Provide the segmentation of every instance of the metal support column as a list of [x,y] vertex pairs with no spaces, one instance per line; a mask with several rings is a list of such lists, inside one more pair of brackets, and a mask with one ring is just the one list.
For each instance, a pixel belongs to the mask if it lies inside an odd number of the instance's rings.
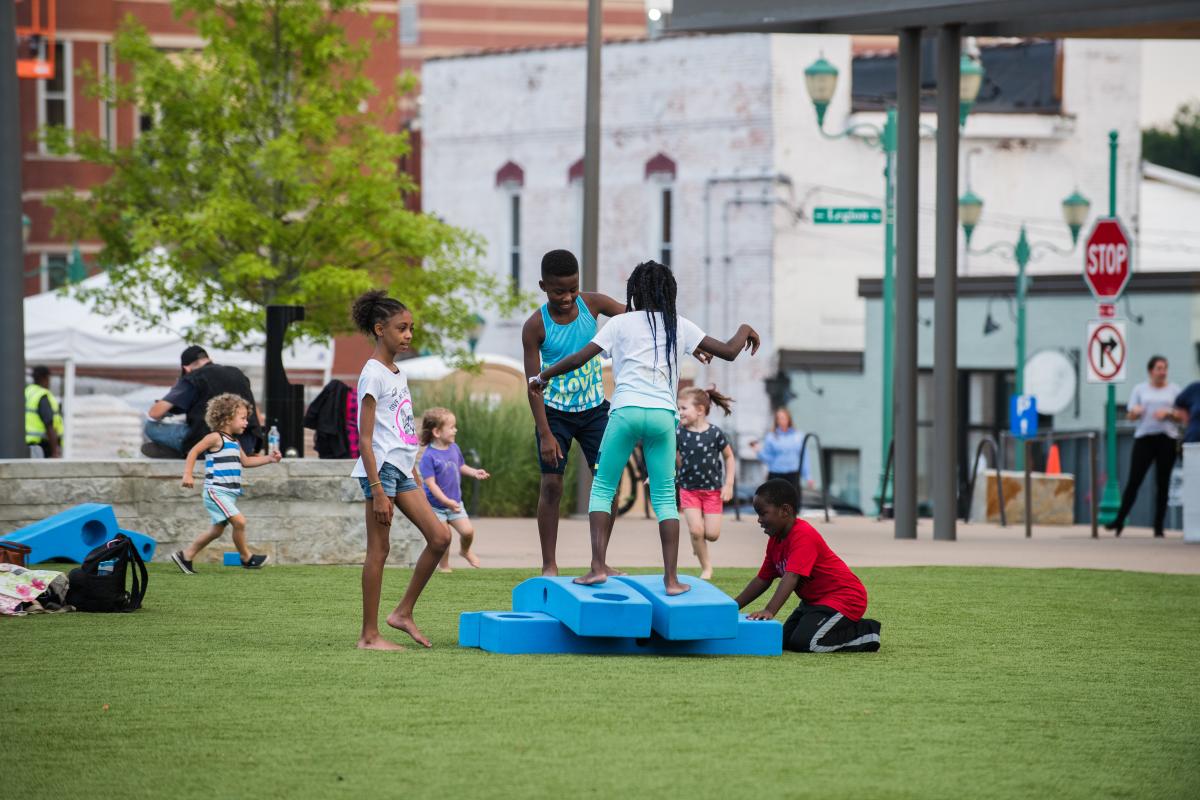
[[900,31],[897,82],[896,231],[895,328],[894,377],[895,478],[894,503],[895,539],[915,539],[917,534],[917,281],[919,130],[919,89],[921,33],[919,28],[907,28]]
[[29,456],[25,441],[24,387],[25,379],[23,316],[24,280],[21,189],[21,152],[18,80],[16,70],[15,8],[12,2],[1,2],[0,7],[0,458],[23,458]]
[[959,26],[949,25],[939,29],[937,40],[937,117],[936,228],[935,232],[936,254],[934,313],[934,368],[932,490],[934,521],[934,540],[955,540],[958,512],[958,491],[957,317],[956,310],[957,296],[959,108],[959,80],[961,49],[961,32]]

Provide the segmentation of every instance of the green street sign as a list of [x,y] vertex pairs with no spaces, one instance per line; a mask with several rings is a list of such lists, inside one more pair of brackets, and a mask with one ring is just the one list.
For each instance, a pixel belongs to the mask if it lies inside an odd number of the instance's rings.
[[813,207],[813,224],[880,224],[882,220],[882,209],[875,207]]

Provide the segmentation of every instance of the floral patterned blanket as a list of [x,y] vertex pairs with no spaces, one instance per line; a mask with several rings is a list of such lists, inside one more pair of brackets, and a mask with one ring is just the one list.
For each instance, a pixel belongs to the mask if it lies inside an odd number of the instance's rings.
[[18,616],[32,613],[64,610],[68,585],[67,577],[63,573],[47,570],[32,570],[11,564],[0,564],[0,614]]

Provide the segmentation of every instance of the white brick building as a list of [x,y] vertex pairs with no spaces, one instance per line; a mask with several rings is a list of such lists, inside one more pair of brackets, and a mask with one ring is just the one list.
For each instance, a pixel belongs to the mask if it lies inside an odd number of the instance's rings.
[[[623,299],[625,277],[646,258],[669,260],[680,281],[680,310],[714,336],[727,336],[738,322],[749,321],[763,334],[765,347],[756,358],[702,370],[697,381],[712,380],[739,400],[732,428],[749,438],[761,434],[770,413],[762,381],[776,371],[779,351],[856,351],[880,346],[863,335],[866,315],[857,280],[882,275],[883,227],[813,225],[812,210],[818,206],[881,206],[884,156],[857,138],[823,139],[804,88],[804,69],[822,54],[842,73],[825,125],[836,133],[852,122],[882,122],[883,114],[851,100],[851,42],[848,37],[739,34],[606,44],[603,54],[601,196],[599,289]],[[563,47],[428,60],[423,71],[423,200],[426,210],[482,235],[488,244],[487,266],[536,292],[541,254],[558,246],[580,252],[585,53],[581,47]],[[962,148],[974,191],[986,201],[974,242],[1014,241],[1024,220],[1032,237],[1071,245],[1058,203],[1075,188],[1091,199],[1093,216],[1107,212],[1107,132],[1120,132],[1119,213],[1137,229],[1140,186],[1138,126],[1141,48],[1137,42],[1070,40],[1057,44],[1044,95],[1055,99],[1051,111],[974,114],[966,126]],[[927,135],[921,148],[921,271],[932,275],[934,146]],[[519,357],[521,316],[489,320],[478,349]],[[969,275],[1011,273],[1014,266],[993,256],[959,258]],[[1031,271],[1070,272],[1081,263],[1075,256],[1039,259]]]

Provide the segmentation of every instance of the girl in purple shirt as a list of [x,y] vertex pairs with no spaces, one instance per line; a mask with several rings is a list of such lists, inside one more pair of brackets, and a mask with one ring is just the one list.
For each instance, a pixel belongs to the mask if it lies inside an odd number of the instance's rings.
[[[441,521],[459,534],[461,555],[473,567],[479,568],[480,560],[470,549],[474,538],[473,526],[462,505],[461,476],[465,475],[480,480],[489,479],[489,473],[466,465],[460,449],[455,442],[457,430],[455,415],[446,408],[437,407],[427,410],[423,415],[420,441],[424,449],[419,465],[419,471],[424,481],[425,493],[435,514]],[[440,572],[451,572],[448,549],[439,564]]]

